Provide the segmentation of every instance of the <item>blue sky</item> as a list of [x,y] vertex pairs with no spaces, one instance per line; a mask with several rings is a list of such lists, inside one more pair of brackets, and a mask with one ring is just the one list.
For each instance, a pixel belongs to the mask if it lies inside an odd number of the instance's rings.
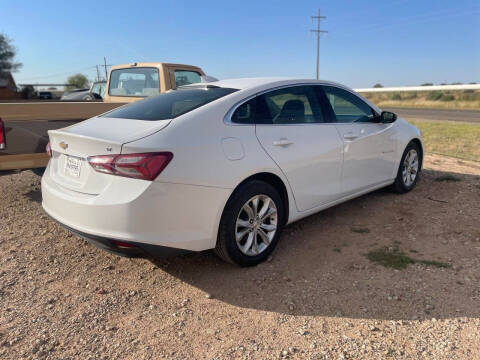
[[13,39],[18,51],[17,59],[25,65],[15,76],[18,83],[33,82],[64,82],[68,75],[80,72],[93,79],[96,73],[94,65],[102,63],[105,55],[109,64],[119,64],[137,61],[158,61],[188,63],[201,66],[208,74],[221,78],[257,76],[290,76],[306,78],[315,78],[315,36],[308,31],[316,25],[309,18],[320,8],[327,18],[321,25],[330,33],[321,39],[320,78],[341,82],[352,87],[369,87],[378,82],[386,86],[416,85],[426,82],[480,82],[480,0],[446,1],[442,0],[308,1],[208,1],[87,1],[16,1],[0,0],[0,31]]

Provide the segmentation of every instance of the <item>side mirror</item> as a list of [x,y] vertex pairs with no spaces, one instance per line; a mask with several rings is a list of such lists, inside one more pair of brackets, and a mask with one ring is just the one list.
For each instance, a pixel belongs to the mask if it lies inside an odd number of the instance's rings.
[[397,116],[395,113],[387,111],[382,111],[381,115],[380,116],[380,122],[383,123],[392,123],[397,120]]

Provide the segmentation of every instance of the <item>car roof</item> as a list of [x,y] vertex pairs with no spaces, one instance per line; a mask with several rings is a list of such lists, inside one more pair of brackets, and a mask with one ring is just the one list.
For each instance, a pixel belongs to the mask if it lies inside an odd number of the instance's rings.
[[227,79],[204,83],[198,83],[182,86],[182,88],[197,87],[203,85],[207,87],[220,87],[238,89],[242,96],[252,95],[256,93],[279,87],[280,87],[298,84],[319,85],[329,85],[339,87],[355,94],[361,98],[378,112],[382,111],[374,104],[360,94],[356,93],[353,89],[339,83],[325,80],[305,79],[299,78],[277,77],[256,77],[254,78],[241,78]]
[[[241,90],[266,88],[266,89],[278,86],[301,84],[322,84],[333,85],[351,90],[347,87],[338,83],[324,80],[307,79],[283,77],[256,77],[252,78],[238,78],[219,80],[202,84],[207,85],[230,88]],[[197,86],[200,84],[196,84],[186,85],[188,86]]]

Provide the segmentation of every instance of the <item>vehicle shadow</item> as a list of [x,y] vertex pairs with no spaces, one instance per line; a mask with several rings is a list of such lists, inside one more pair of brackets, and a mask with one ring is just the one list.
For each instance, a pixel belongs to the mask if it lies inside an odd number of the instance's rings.
[[37,203],[41,203],[42,201],[42,197],[40,188],[35,190],[31,190],[24,194],[24,196],[28,198],[28,199]]
[[[194,253],[165,260],[151,260],[161,269],[210,295],[215,299],[239,307],[293,315],[339,316],[343,317],[406,320],[430,318],[480,317],[480,289],[478,285],[480,278],[480,231],[477,223],[480,218],[480,176],[425,170],[415,191],[400,196],[383,189],[313,215],[287,227],[270,261],[251,268],[241,268],[222,262],[211,252]],[[414,260],[435,261],[427,265],[418,263],[408,265],[406,269],[389,268],[368,260],[368,253],[383,248],[395,249]]]

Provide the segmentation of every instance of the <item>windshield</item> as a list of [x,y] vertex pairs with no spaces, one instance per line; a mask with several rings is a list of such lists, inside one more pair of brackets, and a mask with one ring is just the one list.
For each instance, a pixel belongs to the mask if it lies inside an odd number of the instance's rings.
[[172,90],[155,97],[138,102],[133,103],[111,111],[103,115],[103,117],[132,119],[153,121],[158,120],[171,119],[179,116],[193,110],[222,97],[237,91],[237,89],[225,88],[210,88],[182,89]]
[[103,98],[105,94],[105,88],[106,84],[103,82],[97,82],[99,83],[94,83],[91,90],[91,93],[96,94]]
[[159,80],[159,72],[157,68],[136,67],[134,68],[128,68],[112,70],[110,76],[109,91],[109,95],[114,96],[146,97],[158,95],[160,93]]

